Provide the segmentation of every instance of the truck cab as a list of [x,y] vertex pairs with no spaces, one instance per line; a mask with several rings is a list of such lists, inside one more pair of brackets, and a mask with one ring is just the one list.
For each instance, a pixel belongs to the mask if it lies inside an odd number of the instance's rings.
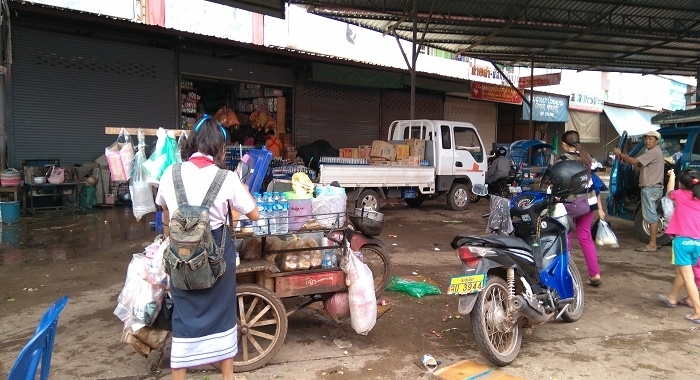
[[[662,135],[658,145],[662,150],[666,163],[666,171],[673,169],[677,176],[680,171],[690,168],[700,170],[700,108],[656,115],[651,119],[651,123],[661,125],[657,131]],[[640,201],[639,172],[634,166],[616,159],[613,163],[610,176],[610,183],[607,204],[608,214],[629,220],[635,220],[635,233],[640,241],[649,242],[649,226],[642,218]],[[668,221],[663,214],[663,211],[659,203],[657,211],[660,219],[657,240],[658,245],[664,245],[669,243],[672,237],[665,233]],[[643,140],[631,147],[628,154],[633,157],[637,157],[646,151]],[[624,131],[617,146],[622,150],[627,146],[630,137]],[[664,184],[668,181],[665,175]]]
[[487,168],[487,156],[484,145],[474,125],[466,122],[439,120],[397,120],[392,123],[389,129],[388,141],[394,143],[402,143],[407,139],[421,139],[426,140],[425,155],[428,165],[434,167],[435,175],[435,193],[431,194],[417,193],[415,197],[403,197],[409,205],[416,206],[421,204],[424,199],[442,194],[447,194],[447,205],[454,210],[464,210],[474,195],[471,190],[474,184],[485,184],[485,175]]

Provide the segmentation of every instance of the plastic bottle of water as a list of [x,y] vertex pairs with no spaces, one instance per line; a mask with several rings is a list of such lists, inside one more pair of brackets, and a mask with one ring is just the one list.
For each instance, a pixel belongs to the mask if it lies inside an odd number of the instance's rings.
[[278,216],[278,234],[287,234],[289,231],[289,205],[287,200],[284,196],[280,196],[279,202],[280,210]]
[[274,223],[274,227],[271,233],[276,234],[281,234],[281,220],[282,216],[280,200],[281,196],[280,196],[279,192],[272,192],[272,202]]
[[268,221],[268,214],[267,210],[266,205],[262,197],[258,197],[256,200],[256,204],[258,208],[260,214],[259,219],[255,222],[253,230],[255,236],[261,236],[267,233]]
[[267,222],[267,228],[264,233],[267,234],[271,234],[275,233],[276,229],[276,216],[274,208],[274,200],[271,192],[263,192],[263,202],[265,206]]

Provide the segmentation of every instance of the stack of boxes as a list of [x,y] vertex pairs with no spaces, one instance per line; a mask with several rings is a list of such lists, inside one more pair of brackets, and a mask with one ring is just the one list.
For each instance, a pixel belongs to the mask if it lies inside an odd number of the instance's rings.
[[380,140],[373,141],[372,145],[362,145],[357,148],[343,148],[339,149],[339,156],[342,158],[367,158],[370,165],[391,166],[420,166],[421,160],[425,160],[425,147],[426,141],[419,139],[406,139],[403,144],[394,144]]

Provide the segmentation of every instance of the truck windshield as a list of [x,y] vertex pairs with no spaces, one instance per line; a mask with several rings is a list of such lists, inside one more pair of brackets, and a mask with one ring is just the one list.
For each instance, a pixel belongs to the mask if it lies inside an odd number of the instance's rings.
[[[671,162],[675,163],[679,159],[682,154],[688,135],[686,134],[672,134],[668,135],[663,135],[659,142],[659,146],[663,152],[664,158]],[[645,150],[644,148],[640,154]]]

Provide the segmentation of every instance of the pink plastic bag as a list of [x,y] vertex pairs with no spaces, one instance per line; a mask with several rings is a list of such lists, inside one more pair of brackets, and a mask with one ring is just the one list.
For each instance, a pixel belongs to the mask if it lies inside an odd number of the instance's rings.
[[345,317],[350,313],[348,293],[346,292],[337,292],[323,302],[324,303],[324,307],[329,316],[335,319],[341,319]]
[[117,181],[124,182],[129,180],[131,173],[132,162],[134,158],[134,148],[128,133],[124,128],[122,128],[116,142],[105,149],[105,154],[108,164],[112,181]]

